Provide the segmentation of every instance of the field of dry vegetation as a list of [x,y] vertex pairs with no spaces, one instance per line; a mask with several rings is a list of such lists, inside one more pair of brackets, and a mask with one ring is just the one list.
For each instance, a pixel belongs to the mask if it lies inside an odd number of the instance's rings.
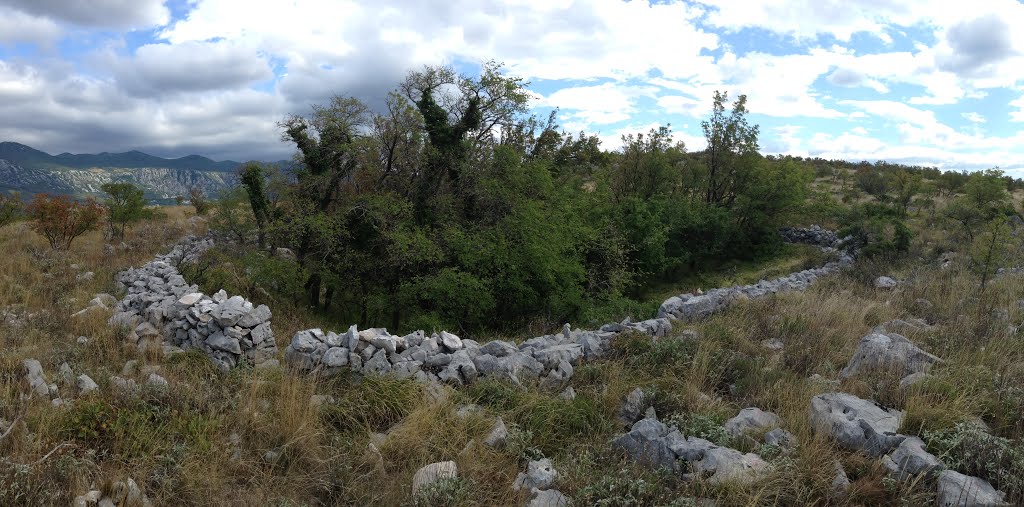
[[[676,323],[673,335],[655,340],[636,334],[617,339],[607,359],[579,364],[571,381],[575,399],[536,387],[525,389],[488,379],[466,387],[432,387],[384,376],[315,378],[285,368],[239,368],[223,374],[202,354],[191,352],[163,358],[158,349],[142,351],[124,345],[122,332],[107,325],[108,310],[71,317],[99,292],[119,296],[113,277],[122,268],[141,265],[202,224],[183,208],[171,208],[167,217],[139,224],[111,254],[98,231],[82,237],[65,253],[55,253],[22,223],[0,229],[0,460],[0,505],[66,505],[93,489],[112,496],[115,483],[132,478],[152,505],[524,505],[530,494],[514,492],[511,485],[530,459],[549,457],[559,473],[555,486],[579,505],[636,506],[659,505],[763,505],[930,505],[935,499],[933,479],[892,480],[878,460],[844,450],[811,428],[807,413],[811,397],[834,389],[907,411],[901,433],[920,436],[949,467],[988,480],[1013,502],[1024,503],[1024,336],[1015,331],[1024,321],[1023,274],[999,277],[979,296],[977,276],[967,269],[963,251],[944,269],[941,261],[963,248],[948,229],[914,218],[915,238],[909,254],[899,261],[860,261],[850,270],[822,280],[806,291],[737,304],[712,318],[690,325]],[[684,433],[759,454],[773,464],[770,472],[753,484],[715,484],[642,468],[608,443],[626,429],[617,419],[625,396],[639,386],[662,421],[672,421]],[[904,332],[915,344],[943,359],[925,381],[903,390],[888,376],[837,380],[862,336],[891,319],[924,319],[930,326]],[[799,444],[789,453],[749,437],[729,438],[720,425],[747,406],[777,413]],[[455,460],[460,476],[414,497],[411,492],[413,474],[425,464]],[[274,329],[282,351],[295,331],[318,326],[316,318],[294,309],[274,308]],[[58,392],[30,398],[23,362],[35,358]],[[508,427],[507,444],[498,450],[481,444],[499,415]],[[852,484],[845,496],[834,493],[835,459],[841,463]],[[902,281],[895,290],[876,289],[871,282],[882,274]],[[75,378],[86,373],[99,387],[80,395]],[[134,378],[140,389],[120,390],[110,377]],[[165,388],[145,382],[152,372],[168,380]],[[769,340],[782,341],[781,351],[763,346]]]

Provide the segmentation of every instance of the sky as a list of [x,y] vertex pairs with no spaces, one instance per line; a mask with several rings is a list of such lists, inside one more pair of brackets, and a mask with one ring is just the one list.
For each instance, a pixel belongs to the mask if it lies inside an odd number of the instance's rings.
[[529,80],[538,114],[557,106],[562,129],[599,134],[606,150],[620,148],[620,136],[668,124],[691,152],[705,146],[699,122],[709,114],[715,89],[748,96],[749,120],[760,125],[761,152],[852,160],[882,160],[960,170],[999,168],[1024,177],[1024,4],[1019,0],[767,0],[635,1],[605,0],[272,0],[0,0],[0,140],[21,142],[54,154],[138,150],[165,157],[199,154],[217,159],[274,160],[289,158],[295,148],[282,141],[278,122],[290,114],[305,114],[335,94],[356,96],[376,108],[409,70],[445,63],[471,75],[486,60],[504,61],[506,72]]

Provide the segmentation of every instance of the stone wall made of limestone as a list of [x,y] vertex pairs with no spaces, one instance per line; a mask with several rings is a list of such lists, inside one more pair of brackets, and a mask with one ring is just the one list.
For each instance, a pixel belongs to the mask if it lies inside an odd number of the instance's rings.
[[168,352],[197,348],[203,350],[217,365],[226,370],[243,363],[260,364],[269,361],[276,361],[277,347],[271,327],[271,310],[265,305],[255,306],[240,296],[228,297],[224,291],[208,296],[200,292],[197,286],[188,284],[176,268],[183,262],[193,260],[213,244],[212,240],[187,237],[167,254],[159,256],[145,265],[120,272],[116,279],[128,292],[117,305],[109,322],[130,328],[129,339],[142,348],[156,341]]
[[754,284],[712,289],[705,293],[689,293],[672,297],[663,302],[656,317],[682,320],[688,322],[699,320],[724,309],[730,304],[738,299],[756,299],[782,292],[805,290],[820,277],[836,273],[842,268],[852,265],[854,261],[853,253],[845,250],[844,240],[838,238],[835,233],[815,225],[809,228],[784,228],[779,231],[785,242],[815,245],[824,251],[837,253],[839,258],[820,267],[804,270],[771,280],[763,280]]
[[415,378],[422,381],[461,384],[473,383],[480,378],[500,378],[519,384],[535,381],[552,388],[559,387],[572,376],[574,368],[581,360],[599,357],[608,350],[611,340],[622,332],[633,331],[659,338],[669,333],[673,327],[668,319],[660,318],[633,323],[627,320],[619,324],[608,324],[595,331],[574,330],[567,324],[560,333],[532,338],[518,345],[507,341],[496,340],[483,344],[445,332],[429,334],[419,331],[403,336],[390,335],[384,328],[374,328],[360,331],[354,326],[342,334],[314,329],[298,331],[285,352],[286,363],[305,371],[319,371],[330,375],[346,369],[359,373],[392,374],[402,378]]

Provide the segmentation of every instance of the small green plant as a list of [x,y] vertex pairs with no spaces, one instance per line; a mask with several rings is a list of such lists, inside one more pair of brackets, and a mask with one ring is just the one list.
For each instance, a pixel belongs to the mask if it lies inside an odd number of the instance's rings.
[[463,478],[445,478],[434,482],[426,486],[419,490],[412,500],[411,505],[415,507],[454,507],[463,504],[469,496],[470,492],[469,482]]
[[690,413],[683,413],[681,414],[674,414],[666,420],[666,425],[675,427],[685,436],[691,436],[708,440],[718,445],[724,446],[728,446],[730,442],[730,437],[726,429],[722,426],[723,420],[719,416]]
[[112,238],[123,239],[129,225],[151,216],[152,212],[145,207],[144,190],[130,183],[125,182],[113,183],[102,184],[101,189],[110,196],[105,199],[109,229]]
[[929,451],[933,453],[951,469],[987,480],[995,487],[1007,494],[1006,500],[1015,506],[1024,500],[1024,455],[1024,442],[1019,439],[1013,440],[989,434],[975,423],[960,423],[953,427],[934,431],[926,431],[923,436]]
[[639,477],[629,468],[616,469],[613,474],[600,477],[593,483],[580,490],[574,504],[599,507],[644,507],[654,505],[681,507],[697,504],[689,503],[692,499],[679,497],[673,486],[674,479],[667,474],[671,472],[645,472]]
[[509,423],[507,426],[508,435],[506,441],[506,449],[521,460],[539,460],[545,457],[543,451],[532,445],[533,435],[532,431],[524,430],[514,423]]

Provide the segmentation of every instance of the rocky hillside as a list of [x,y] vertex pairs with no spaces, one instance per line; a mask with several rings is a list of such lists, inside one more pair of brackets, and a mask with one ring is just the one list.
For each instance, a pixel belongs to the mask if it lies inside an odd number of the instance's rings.
[[193,155],[176,159],[165,159],[138,152],[89,154],[75,155],[67,153],[53,156],[21,144],[6,142],[0,144],[0,189],[6,192],[68,194],[83,196],[99,196],[102,184],[114,181],[130,181],[144,188],[150,200],[166,201],[187,193],[190,188],[199,187],[208,195],[212,195],[232,184],[235,170],[239,164],[233,161],[217,162],[204,157]]

